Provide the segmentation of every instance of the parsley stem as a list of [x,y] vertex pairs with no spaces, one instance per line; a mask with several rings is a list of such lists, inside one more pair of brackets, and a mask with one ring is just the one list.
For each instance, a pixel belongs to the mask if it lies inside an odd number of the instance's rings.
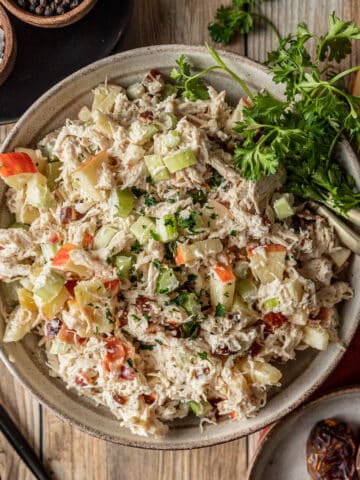
[[281,34],[275,25],[270,19],[263,15],[259,13],[254,12],[250,12],[253,17],[256,17],[261,20],[268,24],[271,28],[276,36],[279,42],[282,40]]
[[220,57],[216,51],[213,47],[209,46],[207,42],[205,42],[205,44],[210,54],[222,69],[226,71],[237,83],[239,83],[242,88],[246,94],[250,99],[253,99],[253,96],[251,92],[244,81],[234,72],[230,69],[227,66]]
[[340,79],[345,76],[349,75],[349,74],[354,72],[360,70],[360,65],[359,65],[348,69],[338,74],[332,78],[329,82],[331,84],[335,83]]
[[185,89],[186,91],[187,84],[197,78],[201,77],[211,71],[215,69],[218,69],[222,67],[218,66],[211,66],[190,77],[188,77],[184,84]]

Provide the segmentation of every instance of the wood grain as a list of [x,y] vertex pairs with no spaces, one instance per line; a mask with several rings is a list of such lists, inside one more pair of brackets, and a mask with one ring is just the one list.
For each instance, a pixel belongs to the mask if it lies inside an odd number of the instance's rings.
[[[223,445],[199,450],[176,452],[157,452],[128,448],[106,443],[83,434],[59,419],[50,412],[42,409],[7,372],[4,366],[0,365],[0,399],[44,461],[53,478],[59,480],[137,480],[144,477],[149,480],[245,480],[248,461],[257,443],[258,435]],[[135,0],[133,15],[126,35],[121,44],[121,49],[130,49],[146,45],[171,43],[202,44],[208,39],[207,24],[212,19],[217,7],[223,3],[228,4],[231,0]],[[282,35],[293,31],[300,21],[305,21],[311,30],[321,33],[327,30],[327,14],[333,10],[342,18],[353,19],[360,25],[359,0],[269,0],[263,4],[263,10],[279,28]],[[265,60],[267,52],[276,47],[276,39],[269,28],[259,28],[247,38],[240,38],[228,48],[261,62]],[[0,480],[29,480],[34,478],[0,435]],[[357,48],[348,64],[360,64],[360,48]],[[8,127],[0,127],[0,143],[4,138]]]

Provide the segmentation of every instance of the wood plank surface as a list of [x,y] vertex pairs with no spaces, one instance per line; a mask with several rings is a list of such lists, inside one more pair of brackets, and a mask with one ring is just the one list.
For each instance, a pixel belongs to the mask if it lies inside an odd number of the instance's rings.
[[[137,480],[144,477],[148,480],[245,480],[247,464],[257,442],[257,435],[227,444],[199,450],[175,452],[155,452],[118,446],[95,439],[73,428],[42,407],[13,379],[4,366],[0,364],[0,399],[42,459],[53,479],[60,480]],[[120,45],[121,49],[135,48],[146,45],[172,43],[201,44],[208,39],[207,24],[212,19],[217,7],[223,3],[228,5],[231,0],[135,0],[133,16],[125,36]],[[345,19],[354,19],[360,24],[359,0],[270,0],[263,5],[263,10],[279,28],[281,33],[285,34],[295,29],[298,22],[305,21],[313,29],[320,33],[327,29],[327,14],[332,10]],[[258,30],[247,37],[239,39],[227,48],[259,61],[265,61],[267,51],[276,47],[276,39],[270,29]],[[32,476],[0,434],[0,480],[33,480]],[[360,47],[351,57],[351,64],[360,64]],[[0,144],[5,136],[8,127],[0,127]]]

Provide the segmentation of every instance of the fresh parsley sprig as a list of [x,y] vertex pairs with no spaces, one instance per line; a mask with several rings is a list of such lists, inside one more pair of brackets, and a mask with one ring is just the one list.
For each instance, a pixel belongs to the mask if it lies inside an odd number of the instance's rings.
[[271,20],[262,14],[259,9],[260,5],[267,0],[233,0],[231,6],[227,7],[222,6],[217,9],[215,16],[215,22],[210,23],[208,27],[212,40],[225,45],[229,44],[236,34],[247,34],[254,28],[254,24],[256,20],[267,23],[271,27],[278,38],[280,39],[280,34],[278,30]]

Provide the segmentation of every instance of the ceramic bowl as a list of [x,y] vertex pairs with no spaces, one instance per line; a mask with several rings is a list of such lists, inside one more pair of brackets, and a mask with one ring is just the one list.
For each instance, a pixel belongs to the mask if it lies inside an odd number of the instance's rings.
[[[38,337],[29,334],[19,343],[1,345],[0,351],[1,357],[14,376],[42,402],[65,420],[98,437],[115,442],[133,446],[158,449],[184,449],[208,446],[236,439],[260,429],[287,414],[307,398],[331,372],[342,356],[358,325],[360,305],[360,277],[356,273],[360,267],[360,257],[355,257],[349,267],[348,278],[356,292],[355,297],[341,307],[340,316],[342,320],[339,333],[342,344],[331,344],[324,353],[309,349],[298,353],[296,360],[287,363],[283,369],[283,386],[270,392],[268,403],[255,418],[238,421],[223,421],[217,425],[208,425],[202,434],[196,419],[189,418],[173,423],[168,434],[163,438],[142,437],[134,435],[128,430],[120,427],[118,422],[106,408],[98,407],[90,401],[67,389],[61,380],[49,377],[43,354],[37,345]],[[63,124],[67,117],[74,117],[83,105],[90,104],[92,88],[105,80],[126,86],[142,79],[149,69],[156,68],[165,73],[170,72],[180,54],[184,53],[198,69],[202,69],[214,63],[205,48],[180,45],[164,45],[133,50],[112,56],[97,62],[68,77],[43,95],[20,119],[7,138],[2,148],[6,151],[11,151],[17,146],[31,146],[46,133]],[[245,80],[253,91],[265,88],[278,95],[282,95],[264,67],[243,57],[227,52],[219,52],[229,67]],[[226,89],[230,103],[235,103],[243,93],[230,77],[216,69],[206,78],[218,89]],[[342,144],[340,154],[349,171],[360,181],[360,169],[355,155],[347,144]],[[0,224],[6,225],[6,211],[2,210],[0,217]],[[4,321],[0,319],[0,339],[4,328]],[[4,193],[4,185],[0,186],[0,203]]]
[[34,26],[45,28],[58,28],[73,24],[85,16],[95,5],[97,0],[84,0],[75,8],[61,15],[50,16],[48,17],[34,14],[26,10],[19,6],[16,0],[0,0],[4,7],[10,11],[15,16],[24,22]]
[[277,424],[264,436],[257,449],[248,473],[248,480],[298,480],[303,480],[309,478],[306,462],[306,443],[313,426],[318,422],[327,418],[332,418],[349,423],[355,435],[359,440],[360,416],[360,386],[355,386],[329,393],[309,403],[292,413]]
[[15,33],[8,16],[4,8],[0,4],[0,26],[4,33],[5,39],[5,43],[2,61],[0,63],[0,85],[5,82],[8,77],[13,69],[15,62],[17,50],[17,45]]

